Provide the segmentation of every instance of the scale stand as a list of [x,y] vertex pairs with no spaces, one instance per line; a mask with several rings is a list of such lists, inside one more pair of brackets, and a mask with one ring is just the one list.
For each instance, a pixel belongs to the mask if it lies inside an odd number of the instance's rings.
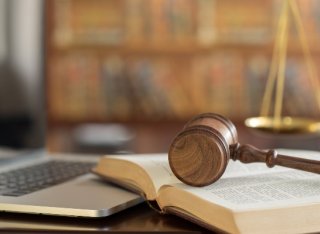
[[[320,110],[320,85],[319,81],[316,77],[316,70],[310,52],[303,26],[301,16],[296,1],[292,0],[284,0],[283,6],[278,25],[270,70],[263,98],[262,105],[259,117],[252,117],[245,120],[245,125],[250,128],[266,132],[273,133],[300,134],[299,133],[315,134],[320,133],[320,124],[319,120],[314,119],[294,117],[286,116],[282,116],[282,110],[284,86],[285,76],[286,56],[288,40],[289,16],[290,10],[292,14],[302,48],[307,67],[307,70],[319,110]],[[274,105],[273,116],[270,115],[270,110],[274,88],[276,88],[275,93],[275,101]]]

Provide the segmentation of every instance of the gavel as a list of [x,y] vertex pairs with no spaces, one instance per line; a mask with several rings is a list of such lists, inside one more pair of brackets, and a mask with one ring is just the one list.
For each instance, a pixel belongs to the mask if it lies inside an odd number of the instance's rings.
[[171,169],[178,179],[189,185],[196,186],[205,186],[213,183],[219,179],[223,174],[227,166],[229,159],[238,160],[243,163],[265,162],[267,166],[271,168],[276,165],[310,172],[320,174],[320,162],[316,160],[312,160],[283,155],[278,154],[275,150],[261,150],[247,144],[241,146],[238,142],[237,132],[233,123],[228,119],[220,115],[212,113],[203,113],[193,118],[185,125],[183,129],[173,140],[170,147],[168,155],[169,163]]

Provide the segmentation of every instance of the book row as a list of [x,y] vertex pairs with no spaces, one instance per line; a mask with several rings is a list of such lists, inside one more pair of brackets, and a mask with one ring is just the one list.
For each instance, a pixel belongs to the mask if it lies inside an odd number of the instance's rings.
[[[260,54],[244,57],[232,52],[221,51],[209,54],[188,57],[177,55],[173,57],[146,57],[110,55],[99,58],[88,53],[71,53],[62,57],[53,57],[49,67],[48,91],[49,111],[51,118],[62,121],[113,121],[117,120],[122,121],[184,120],[189,117],[202,112],[216,112],[234,119],[242,119],[246,117],[259,115],[259,113],[268,75],[270,58]],[[285,86],[283,102],[283,114],[315,116],[319,114],[315,101],[314,90],[306,73],[306,66],[303,61],[297,57],[290,57],[287,62]]]
[[[240,1],[234,0],[226,0],[222,1],[216,0],[98,0],[90,1],[58,0],[53,2],[53,43],[57,46],[82,45],[142,45],[148,44],[160,46],[165,45],[169,42],[180,46],[193,44],[208,45],[219,42],[228,43],[243,43],[252,44],[272,42],[283,1],[279,0],[268,1],[262,0],[251,1],[247,0]],[[320,3],[316,0],[298,0],[298,4],[308,38],[313,42],[320,37]],[[297,36],[295,27],[291,25],[291,40]]]

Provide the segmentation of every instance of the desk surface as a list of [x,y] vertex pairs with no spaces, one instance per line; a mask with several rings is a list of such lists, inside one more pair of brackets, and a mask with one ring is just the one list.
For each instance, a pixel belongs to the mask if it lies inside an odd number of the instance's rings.
[[[59,231],[76,233],[83,232],[96,232],[100,233],[105,232],[151,232],[166,233],[170,232],[193,233],[207,233],[208,231],[196,225],[175,216],[169,215],[161,215],[152,210],[147,204],[143,203],[129,209],[120,212],[109,217],[97,219],[66,218],[62,217],[55,217],[35,215],[14,214],[6,213],[0,213],[0,233],[22,233],[24,232],[33,233],[37,231],[36,233],[50,233]],[[310,136],[288,137],[264,135],[246,130],[239,128],[239,141],[242,143],[250,143],[261,148],[274,148],[274,147],[307,149],[320,150],[319,145],[320,137]],[[161,135],[165,136],[163,141],[159,140],[158,133],[153,141],[151,138],[153,130],[147,131],[145,139],[141,133],[140,136],[142,148],[137,147],[136,153],[152,152],[153,149],[156,152],[166,152],[165,147],[167,147],[174,132],[172,127],[170,134],[163,131]],[[153,146],[160,142],[162,146],[150,149],[149,147]]]
[[35,233],[53,233],[57,232],[86,233],[90,232],[91,233],[118,232],[122,233],[131,232],[146,232],[169,233],[173,232],[178,233],[207,233],[208,231],[196,225],[175,216],[169,215],[162,215],[151,209],[145,202],[136,206],[120,212],[109,217],[94,219],[63,217],[57,217],[37,215],[31,215],[8,213],[0,213],[0,232],[3,233]]

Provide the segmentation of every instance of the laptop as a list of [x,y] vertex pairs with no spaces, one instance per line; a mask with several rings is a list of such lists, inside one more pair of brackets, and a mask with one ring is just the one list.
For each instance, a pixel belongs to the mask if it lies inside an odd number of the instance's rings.
[[140,203],[143,199],[134,193],[127,191],[101,180],[90,171],[100,157],[93,155],[69,154],[51,154],[47,152],[45,143],[46,121],[45,109],[44,70],[43,26],[40,22],[44,22],[43,17],[44,1],[38,0],[22,1],[0,0],[0,212],[14,212],[51,215],[86,217],[104,217]]

